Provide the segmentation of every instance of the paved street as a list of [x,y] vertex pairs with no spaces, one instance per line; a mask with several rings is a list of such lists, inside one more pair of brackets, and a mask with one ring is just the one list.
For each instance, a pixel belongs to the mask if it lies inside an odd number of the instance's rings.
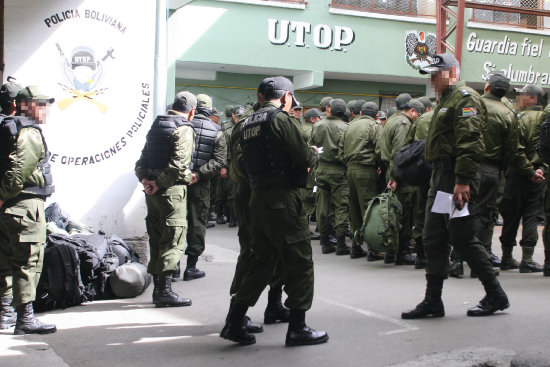
[[[385,265],[381,262],[367,263],[365,259],[350,260],[347,256],[322,255],[318,241],[313,242],[316,280],[314,306],[307,314],[307,323],[314,328],[327,330],[331,339],[328,343],[316,346],[284,348],[286,324],[264,326],[263,334],[257,334],[257,344],[243,348],[218,337],[229,305],[228,291],[238,252],[236,230],[223,225],[207,231],[207,250],[197,266],[208,275],[200,280],[174,283],[174,288],[181,296],[193,298],[192,307],[155,309],[151,302],[152,286],[139,298],[92,302],[81,306],[39,315],[41,320],[57,324],[59,332],[43,336],[12,336],[13,329],[0,332],[0,367],[47,366],[51,367],[156,366],[288,366],[460,366],[550,366],[550,354],[547,330],[549,321],[550,279],[538,274],[519,274],[517,270],[502,272],[499,278],[510,299],[511,308],[492,317],[479,318],[466,317],[466,311],[484,296],[483,288],[477,279],[470,279],[467,267],[465,279],[450,279],[445,282],[443,297],[447,317],[430,320],[400,320],[400,313],[421,301],[425,287],[424,271],[408,266]],[[247,314],[255,321],[262,321],[267,291]],[[540,240],[535,253],[535,260],[543,262],[542,244]],[[514,256],[519,259],[521,249],[515,248]],[[498,243],[499,226],[493,242]]]

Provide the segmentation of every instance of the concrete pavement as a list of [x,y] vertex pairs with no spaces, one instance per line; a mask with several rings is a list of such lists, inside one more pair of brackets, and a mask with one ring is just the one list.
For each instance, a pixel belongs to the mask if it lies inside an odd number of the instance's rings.
[[[350,260],[348,256],[322,255],[318,241],[313,242],[316,280],[314,306],[307,314],[308,326],[328,331],[330,338],[328,343],[316,346],[284,348],[286,324],[266,325],[253,346],[241,347],[219,337],[229,303],[229,289],[238,253],[237,230],[221,225],[207,231],[207,250],[197,266],[207,274],[205,278],[189,282],[177,281],[173,287],[181,296],[193,298],[192,307],[156,309],[151,302],[152,286],[138,298],[101,301],[39,315],[40,320],[57,324],[58,333],[41,336],[12,336],[13,329],[0,331],[0,367],[27,367],[43,365],[52,367],[179,366],[359,366],[550,366],[550,353],[546,328],[549,321],[550,279],[538,274],[519,274],[517,270],[502,272],[499,278],[510,299],[511,308],[492,317],[478,318],[466,317],[466,310],[482,298],[485,292],[478,280],[468,278],[469,268],[464,279],[450,279],[445,282],[443,298],[447,313],[444,318],[428,320],[400,320],[400,313],[422,301],[425,286],[424,271],[408,266],[386,265],[380,262],[368,263],[363,259]],[[262,321],[267,296],[265,292],[256,306],[247,313],[254,321]],[[543,261],[542,242],[536,247],[535,260]],[[498,243],[500,227],[496,227],[494,243]],[[515,250],[516,259],[520,257],[520,248]]]

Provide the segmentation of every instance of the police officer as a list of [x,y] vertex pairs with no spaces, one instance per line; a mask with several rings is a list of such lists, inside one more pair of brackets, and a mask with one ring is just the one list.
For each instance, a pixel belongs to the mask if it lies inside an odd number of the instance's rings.
[[[536,133],[542,114],[542,98],[544,93],[541,87],[529,84],[519,90],[519,107],[522,111],[518,115],[520,127],[520,149],[524,150],[527,157],[531,163],[527,172],[517,172],[511,169],[505,173],[506,182],[500,210],[503,218],[503,225],[500,240],[502,247],[501,270],[518,269],[521,273],[542,272],[542,267],[532,259],[534,248],[538,240],[538,233],[537,229],[538,221],[537,217],[544,193],[544,164],[540,160],[536,152],[536,146],[538,142],[538,133]],[[521,220],[523,224],[522,237],[520,243],[522,250],[522,260],[520,264],[513,258],[512,253],[513,248],[516,244],[516,235]]]
[[[36,298],[36,288],[42,269],[46,228],[44,209],[44,200],[53,193],[52,178],[48,161],[50,154],[40,127],[47,122],[48,106],[55,100],[44,95],[34,86],[27,86],[18,92],[16,98],[16,116],[4,117],[0,131],[0,293],[2,300],[3,328],[13,326],[13,312],[10,305],[15,307],[17,313],[14,335],[56,333],[56,326],[43,323],[34,317],[32,301]],[[10,287],[9,280],[11,276],[13,300],[5,297],[9,292]],[[12,103],[2,103],[3,109]]]
[[187,257],[187,264],[183,276],[183,280],[191,280],[204,277],[205,273],[196,268],[198,257],[204,252],[206,228],[208,220],[208,209],[210,205],[210,178],[215,177],[226,164],[227,147],[226,140],[220,127],[209,119],[212,109],[212,102],[209,96],[200,93],[197,97],[197,104],[196,113],[191,121],[195,134],[195,147],[191,160],[192,180],[187,190],[187,209],[188,213],[187,246],[185,253]]
[[[347,178],[349,189],[349,202],[351,221],[351,230],[353,234],[360,229],[368,203],[372,198],[378,194],[378,168],[380,164],[380,138],[382,126],[374,120],[378,112],[378,106],[373,102],[365,102],[358,114],[359,118],[354,119],[343,135],[339,145],[339,155],[346,166]],[[352,259],[359,258],[366,255],[359,244],[353,239],[350,255]]]
[[355,120],[358,119],[356,120],[363,118],[362,114],[361,116],[361,112],[362,106],[367,102],[364,100],[355,100],[353,104],[349,107],[351,115],[350,124]]
[[247,308],[254,305],[281,261],[285,282],[285,291],[288,296],[285,304],[290,310],[290,319],[285,344],[288,346],[318,344],[328,341],[327,332],[314,330],[305,325],[305,313],[311,306],[313,295],[313,267],[312,254],[306,217],[303,212],[297,188],[305,184],[307,168],[315,165],[317,161],[316,147],[308,147],[298,125],[293,121],[288,112],[296,102],[293,96],[293,84],[285,77],[275,77],[264,80],[266,101],[261,108],[247,119],[243,126],[241,136],[241,145],[244,163],[248,173],[252,191],[250,198],[250,215],[252,256],[249,260],[249,268],[231,305],[221,337],[243,344],[255,344],[255,338],[246,331],[243,320]]
[[[424,226],[426,204],[429,187],[429,181],[428,181],[416,187],[414,197],[413,220],[413,239],[415,243],[415,249],[416,253],[415,266],[416,269],[425,269],[425,258],[422,240],[422,234]],[[409,144],[419,140],[426,140],[430,123],[433,116],[433,110],[431,100],[427,97],[421,97],[417,99],[424,105],[424,113],[416,119],[409,132],[406,140]]]
[[[251,108],[247,109],[234,127],[231,134],[230,148],[232,157],[230,169],[231,177],[236,183],[236,193],[233,201],[234,211],[239,224],[238,232],[240,251],[233,279],[230,290],[231,302],[235,302],[233,296],[237,293],[242,283],[243,278],[248,269],[249,260],[251,255],[251,238],[250,213],[248,204],[251,194],[251,189],[248,180],[248,175],[243,165],[242,152],[240,141],[242,126],[246,118],[259,110],[265,101],[264,90],[266,83],[269,79],[265,79],[260,84],[257,91],[257,103]],[[279,265],[269,282],[268,303],[264,313],[264,324],[272,324],[278,322],[288,322],[289,314],[289,310],[282,305],[282,287],[281,268]],[[247,333],[257,333],[263,331],[263,327],[259,324],[252,322],[248,316],[245,316]]]
[[[452,245],[462,257],[478,275],[486,291],[486,296],[475,307],[468,309],[467,316],[485,316],[509,307],[509,302],[496,277],[488,254],[483,245],[475,236],[476,217],[479,213],[477,206],[477,191],[479,187],[476,176],[485,148],[482,136],[485,109],[480,97],[473,89],[461,84],[457,85],[460,72],[458,61],[452,54],[435,54],[431,65],[419,71],[423,74],[430,73],[432,86],[440,98],[431,123],[425,151],[427,160],[433,163],[434,169],[426,209],[426,218],[423,236],[423,244],[427,262],[426,269],[427,286],[424,300],[412,310],[403,312],[401,318],[408,319],[444,316],[444,307],[441,297],[443,282],[447,277],[449,268],[449,256]],[[462,209],[467,202],[470,215],[463,217],[450,219],[449,215],[431,212],[437,191],[452,193],[456,207]]]
[[[233,206],[233,200],[236,188],[235,183],[230,176],[229,168],[231,160],[231,153],[228,149],[227,154],[227,162],[226,166],[221,168],[217,185],[216,202],[217,224],[225,224],[226,222],[223,214],[226,209],[229,222],[228,226],[232,228],[237,226],[236,218],[235,218]],[[234,105],[231,114],[231,119],[224,124],[222,128],[226,141],[226,145],[229,150],[229,143],[232,130],[235,125],[244,112],[244,106],[240,105]]]
[[324,113],[326,112],[326,108],[329,104],[329,103],[333,98],[330,96],[326,96],[322,98],[320,102],[320,108],[319,106],[320,111]]
[[[313,191],[315,186],[315,179],[314,170],[309,171],[305,188],[299,190],[302,194],[302,201],[305,213],[308,218],[315,212],[316,206],[316,193]],[[305,112],[304,117],[304,122],[302,125],[302,130],[306,137],[306,141],[310,141],[313,131],[313,127],[322,117],[321,113],[318,109],[312,108]],[[311,240],[319,240],[320,236],[314,233],[311,233]]]
[[[345,242],[345,238],[349,223],[348,213],[349,209],[349,191],[345,174],[346,168],[338,154],[338,148],[342,137],[348,125],[341,119],[346,109],[346,103],[341,99],[332,99],[326,109],[327,117],[314,125],[311,141],[311,145],[323,147],[323,153],[320,157],[320,162],[315,171],[317,187],[318,188],[316,214],[321,238],[322,253],[326,254],[334,252],[338,255],[347,255],[351,252]],[[329,240],[330,225],[329,212],[331,204],[334,206],[335,219],[334,228],[336,235],[337,243],[336,248]]]
[[[6,329],[15,325],[16,319],[15,309],[11,305],[13,299],[12,294],[12,277],[7,275],[2,275],[1,284],[5,284],[6,289],[4,293],[0,295],[0,329]],[[16,79],[8,76],[7,81],[0,89],[0,125],[5,117],[15,115],[16,111],[16,107],[15,100],[18,92],[23,88],[13,81]]]
[[415,258],[408,252],[409,242],[412,238],[414,196],[416,188],[403,182],[398,183],[395,177],[395,170],[394,159],[398,151],[402,148],[405,143],[408,132],[411,126],[414,122],[424,111],[424,105],[417,100],[412,100],[408,94],[401,94],[397,98],[398,111],[388,120],[382,132],[381,141],[381,156],[387,168],[386,173],[386,179],[388,182],[388,187],[395,191],[403,209],[397,254],[388,251],[384,260],[385,263],[394,263],[397,265],[415,265]]
[[376,118],[377,121],[383,126],[384,126],[387,120],[387,116],[385,112],[380,110],[377,115]]
[[299,101],[298,103],[292,110],[292,114],[296,120],[301,126],[302,123],[302,117],[303,107],[301,103]]
[[180,296],[171,290],[172,276],[185,250],[185,233],[187,226],[187,185],[192,182],[193,178],[190,168],[192,155],[195,145],[195,136],[192,121],[197,104],[196,96],[186,90],[177,94],[171,109],[164,115],[158,115],[148,132],[145,145],[135,166],[135,173],[139,181],[143,184],[147,209],[146,226],[149,237],[150,257],[148,272],[152,274],[154,283],[153,302],[157,308],[170,307],[191,306],[191,300]]

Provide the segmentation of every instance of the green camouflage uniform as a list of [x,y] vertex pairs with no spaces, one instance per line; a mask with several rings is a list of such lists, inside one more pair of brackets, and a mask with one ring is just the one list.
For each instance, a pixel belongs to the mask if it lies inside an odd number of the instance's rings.
[[332,203],[334,207],[335,221],[334,228],[337,237],[344,236],[348,229],[349,219],[349,191],[345,174],[346,170],[345,166],[338,156],[338,148],[341,138],[348,126],[342,119],[334,116],[328,116],[324,119],[319,121],[314,125],[310,145],[324,148],[320,158],[319,165],[315,171],[317,187],[318,187],[316,216],[320,233],[328,235],[330,231],[329,211]]
[[[135,173],[140,183],[144,178],[155,181],[159,189],[154,195],[145,195],[147,209],[146,226],[149,237],[150,259],[148,266],[148,273],[155,275],[167,275],[172,273],[176,270],[177,264],[184,252],[187,223],[187,185],[193,179],[189,166],[195,145],[195,136],[192,126],[182,126],[174,130],[170,138],[171,149],[173,153],[167,167],[162,169],[151,169],[147,167],[145,157],[147,146],[146,144],[140,158],[136,163]],[[179,114],[176,112],[168,111],[169,114]]]

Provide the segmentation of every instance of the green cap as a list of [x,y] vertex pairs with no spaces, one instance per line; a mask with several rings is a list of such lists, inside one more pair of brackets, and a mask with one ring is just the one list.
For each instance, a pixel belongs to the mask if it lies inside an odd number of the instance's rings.
[[327,97],[323,97],[320,102],[320,109],[323,113],[325,111],[326,107],[333,98],[329,96],[325,96]]
[[31,99],[36,101],[43,102],[51,104],[56,100],[51,97],[45,95],[39,90],[37,86],[30,85],[22,89],[17,93],[16,100],[18,102],[22,100],[26,100]]
[[352,110],[354,105],[355,105],[356,100],[351,100],[347,102],[346,106],[351,110]]
[[415,109],[421,116],[424,113],[425,109],[424,104],[423,104],[419,101],[416,99],[412,99],[405,105],[405,109],[409,109],[411,108]]
[[421,97],[419,97],[418,100],[419,101],[424,105],[425,109],[430,108],[432,107],[432,103],[429,97],[425,96]]
[[407,93],[402,93],[396,97],[396,108],[399,110],[403,110],[408,102],[412,99],[411,95]]

